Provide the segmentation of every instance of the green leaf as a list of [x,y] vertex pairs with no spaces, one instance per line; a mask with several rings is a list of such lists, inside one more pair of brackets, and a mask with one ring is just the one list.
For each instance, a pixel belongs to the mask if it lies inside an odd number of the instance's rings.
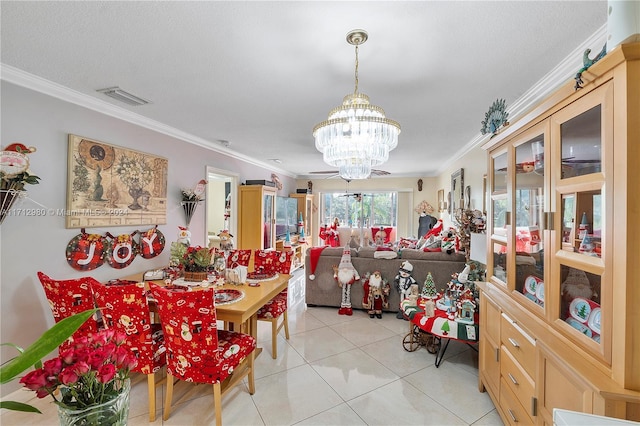
[[27,404],[13,401],[0,401],[0,408],[2,408],[15,411],[30,412],[38,413],[43,414],[37,408]]
[[24,352],[7,363],[0,368],[0,384],[4,384],[12,380],[17,376],[37,363],[45,356],[54,350],[69,337],[90,317],[95,313],[97,309],[91,309],[66,318],[57,323],[50,329],[43,333],[41,337],[24,351]]

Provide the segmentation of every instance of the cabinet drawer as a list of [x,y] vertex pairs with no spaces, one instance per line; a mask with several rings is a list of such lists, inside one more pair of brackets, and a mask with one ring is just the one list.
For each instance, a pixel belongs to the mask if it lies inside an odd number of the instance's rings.
[[529,376],[533,377],[535,370],[535,341],[518,326],[513,320],[503,313],[501,325],[501,341],[518,363],[522,366],[524,370]]
[[535,415],[532,405],[532,399],[534,395],[534,382],[532,379],[517,362],[510,353],[504,344],[501,349],[502,355],[500,365],[501,375],[513,393],[517,398],[522,406],[526,408],[531,416]]
[[501,379],[500,394],[500,406],[506,418],[505,420],[511,425],[530,425],[535,424],[533,420],[528,414],[527,410],[525,410],[516,397],[510,389],[508,384],[503,376]]

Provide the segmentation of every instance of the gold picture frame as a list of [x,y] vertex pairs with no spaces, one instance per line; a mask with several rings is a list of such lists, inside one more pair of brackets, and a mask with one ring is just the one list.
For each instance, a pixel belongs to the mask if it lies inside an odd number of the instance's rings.
[[438,190],[437,196],[438,198],[438,212],[442,212],[446,211],[447,208],[446,203],[444,197],[444,189],[440,189],[442,190]]
[[67,201],[65,215],[65,228],[98,227],[132,225],[153,225],[166,224],[168,159],[71,134],[68,140],[68,156]]
[[449,209],[449,213],[451,217],[452,222],[456,222],[455,218],[455,214],[457,210],[464,207],[464,171],[461,167],[461,169],[455,171],[451,176],[451,196]]

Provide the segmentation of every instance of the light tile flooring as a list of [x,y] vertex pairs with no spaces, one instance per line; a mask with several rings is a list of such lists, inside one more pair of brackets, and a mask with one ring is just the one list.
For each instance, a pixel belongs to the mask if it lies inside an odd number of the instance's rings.
[[[435,368],[433,356],[423,347],[414,352],[403,350],[402,339],[408,330],[408,323],[395,318],[394,314],[384,313],[382,319],[372,319],[363,311],[355,311],[353,316],[339,316],[336,308],[308,307],[304,304],[304,271],[299,269],[291,280],[289,293],[291,300],[289,311],[290,340],[285,340],[283,330],[278,339],[278,359],[271,359],[270,323],[259,322],[259,345],[265,349],[256,361],[255,395],[249,395],[246,383],[236,387],[223,397],[222,419],[226,425],[503,425],[488,395],[478,391],[478,354],[467,346],[451,341],[440,368]],[[157,417],[155,423],[148,423],[146,377],[135,375],[132,385],[129,425],[214,425],[212,386],[179,382],[174,389],[174,401],[171,417],[166,421],[162,421],[163,388],[157,390]],[[1,410],[0,421],[1,425],[57,425],[56,407],[49,399],[37,400],[32,392],[19,390],[3,400],[21,400],[38,406],[44,415],[18,413]]]

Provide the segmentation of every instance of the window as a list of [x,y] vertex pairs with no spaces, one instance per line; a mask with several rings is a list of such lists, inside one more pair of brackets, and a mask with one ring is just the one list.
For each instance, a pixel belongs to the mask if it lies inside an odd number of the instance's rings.
[[339,218],[340,226],[345,226],[358,228],[362,226],[367,227],[381,225],[397,227],[397,216],[398,192],[383,192],[353,193],[336,192],[321,194],[322,223],[332,223],[335,217]]

